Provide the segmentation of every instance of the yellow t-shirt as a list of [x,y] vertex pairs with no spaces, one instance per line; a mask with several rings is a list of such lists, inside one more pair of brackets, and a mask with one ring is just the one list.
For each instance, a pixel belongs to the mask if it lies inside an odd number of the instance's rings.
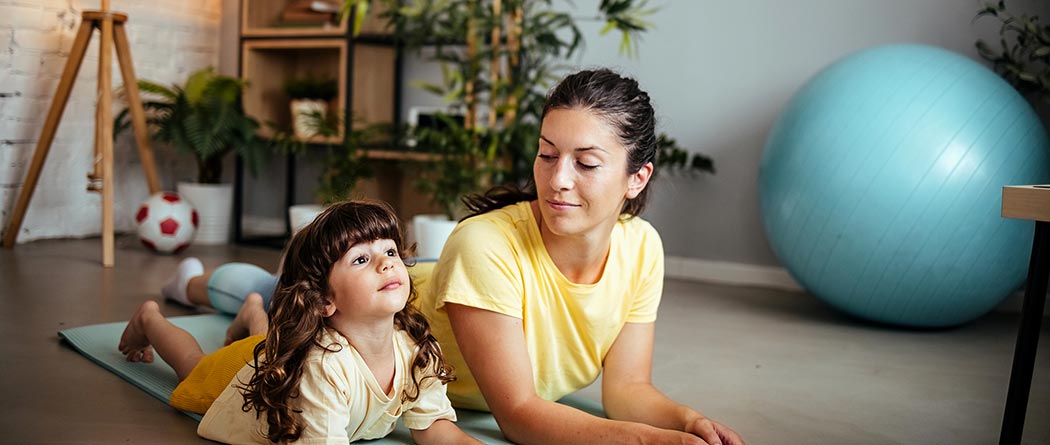
[[[327,352],[317,347],[308,353],[299,389],[300,396],[292,401],[301,412],[305,425],[299,443],[328,443],[344,445],[355,440],[385,437],[394,429],[398,418],[402,418],[405,426],[411,429],[425,429],[438,419],[456,420],[456,416],[445,393],[445,385],[435,378],[422,381],[418,400],[401,404],[401,393],[411,382],[411,361],[416,348],[414,342],[406,332],[398,330],[394,335],[395,359],[394,389],[388,394],[384,393],[363,359],[344,337],[334,330],[327,328],[321,344],[331,345],[339,352]],[[243,412],[242,407],[244,399],[237,387],[250,380],[254,370],[246,365],[207,410],[198,428],[198,434],[205,438],[226,443],[270,443],[264,434],[267,429],[266,416],[256,417],[256,411]]]
[[655,229],[647,222],[638,217],[617,223],[612,232],[610,252],[601,278],[594,284],[571,283],[557,268],[543,245],[537,222],[528,202],[521,202],[465,220],[452,232],[436,265],[421,264],[411,269],[419,297],[417,304],[427,317],[449,363],[455,367],[458,379],[448,385],[448,395],[455,407],[489,410],[474,379],[463,360],[444,309],[444,303],[454,303],[488,310],[521,319],[538,396],[547,400],[557,400],[591,384],[600,374],[605,356],[626,322],[654,322],[662,292],[664,264],[662,243]]

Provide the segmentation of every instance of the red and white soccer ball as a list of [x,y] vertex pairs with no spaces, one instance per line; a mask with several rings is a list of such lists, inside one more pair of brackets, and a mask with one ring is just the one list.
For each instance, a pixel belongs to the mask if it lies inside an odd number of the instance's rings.
[[199,222],[198,214],[190,202],[173,192],[158,192],[146,199],[140,206],[135,216],[140,240],[148,249],[161,253],[177,253],[189,246],[194,238]]

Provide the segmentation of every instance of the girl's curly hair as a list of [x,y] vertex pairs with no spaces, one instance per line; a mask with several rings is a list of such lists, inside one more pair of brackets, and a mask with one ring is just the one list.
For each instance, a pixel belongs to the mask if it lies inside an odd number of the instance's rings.
[[[305,359],[314,347],[338,353],[338,345],[322,344],[323,333],[327,326],[324,311],[329,293],[329,277],[335,263],[354,245],[381,239],[393,239],[403,260],[408,258],[410,250],[406,249],[400,224],[392,209],[386,203],[366,201],[345,201],[331,205],[313,221],[293,236],[285,252],[280,279],[269,309],[269,328],[265,340],[255,347],[255,371],[249,382],[240,388],[244,398],[242,409],[246,412],[255,409],[257,417],[265,414],[268,426],[267,437],[272,442],[295,441],[301,436],[304,423],[293,401],[299,396],[299,388]],[[395,328],[406,331],[419,347],[412,361],[412,385],[402,391],[402,402],[414,401],[419,397],[422,380],[437,378],[443,384],[455,379],[452,367],[445,362],[436,338],[432,335],[427,320],[413,305],[416,290],[411,286],[409,302],[394,318]]]

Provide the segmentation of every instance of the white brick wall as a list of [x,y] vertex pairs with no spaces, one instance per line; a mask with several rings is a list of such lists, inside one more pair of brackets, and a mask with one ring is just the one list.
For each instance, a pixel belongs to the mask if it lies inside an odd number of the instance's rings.
[[[99,1],[65,0],[0,0],[0,230],[5,230],[11,214],[79,25],[82,10],[99,8]],[[99,35],[96,31],[93,35],[17,240],[23,242],[43,238],[92,236],[101,233],[101,195],[86,191],[86,173],[92,169]],[[126,25],[136,77],[164,83],[183,82],[190,72],[209,65],[218,66],[221,0],[112,0],[111,9],[129,14]],[[115,218],[117,231],[133,231],[132,214],[137,204],[149,194],[130,130],[115,143]],[[162,189],[173,190],[175,181],[195,177],[195,167],[189,155],[174,153],[171,148],[153,144]],[[113,84],[115,88],[123,83],[114,53]],[[125,106],[115,99],[114,115]]]

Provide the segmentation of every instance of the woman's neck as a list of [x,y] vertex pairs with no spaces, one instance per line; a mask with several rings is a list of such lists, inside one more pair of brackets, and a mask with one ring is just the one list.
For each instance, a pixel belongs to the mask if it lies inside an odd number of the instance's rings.
[[600,280],[606,264],[611,243],[611,230],[595,230],[588,233],[572,236],[560,236],[549,231],[544,223],[537,202],[530,202],[532,212],[537,223],[544,246],[555,265],[566,278],[575,283],[584,284],[593,284]]

